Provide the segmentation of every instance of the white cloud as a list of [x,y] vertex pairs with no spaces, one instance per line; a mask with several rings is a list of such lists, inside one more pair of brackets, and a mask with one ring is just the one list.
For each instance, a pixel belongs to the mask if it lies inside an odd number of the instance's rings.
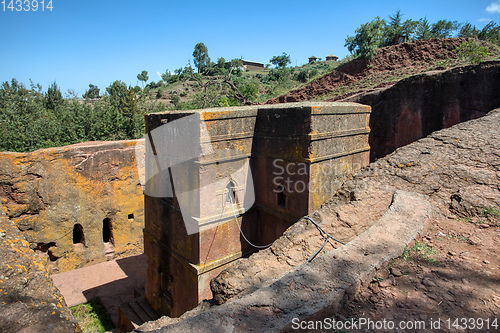
[[158,70],[157,73],[157,74],[160,79],[162,78],[161,74]]
[[499,13],[500,15],[500,1],[496,2],[492,2],[486,9],[487,12],[492,13]]
[[480,17],[479,22],[489,22],[493,20],[489,18],[488,18],[481,18]]

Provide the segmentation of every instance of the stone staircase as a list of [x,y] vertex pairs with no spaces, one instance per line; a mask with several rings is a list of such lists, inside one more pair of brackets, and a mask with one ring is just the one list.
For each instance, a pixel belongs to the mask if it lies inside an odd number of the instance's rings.
[[113,244],[108,242],[105,242],[104,244],[105,256],[107,259],[107,261],[110,261],[114,259],[114,256],[115,252]]
[[119,329],[123,332],[128,332],[132,331],[144,323],[150,321],[156,320],[160,317],[155,311],[149,304],[144,296],[139,296],[133,300],[133,301],[121,304],[118,310],[118,325]]

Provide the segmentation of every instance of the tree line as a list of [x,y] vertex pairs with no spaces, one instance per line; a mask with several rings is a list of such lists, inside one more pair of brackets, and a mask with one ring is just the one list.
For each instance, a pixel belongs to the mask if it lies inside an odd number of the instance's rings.
[[431,24],[425,17],[418,20],[403,20],[401,12],[397,11],[394,15],[390,15],[388,20],[382,19],[378,17],[371,21],[363,24],[355,30],[355,35],[346,37],[345,45],[352,54],[356,56],[361,56],[369,61],[373,59],[377,53],[377,49],[383,47],[396,44],[402,41],[422,40],[432,38],[467,37],[487,41],[494,44],[500,45],[500,25],[491,21],[482,29],[478,29],[470,23],[460,23],[456,21],[442,20]]
[[[137,75],[137,79],[142,82],[143,87],[132,87],[119,80],[115,81],[101,93],[99,87],[89,83],[89,89],[84,92],[82,100],[77,99],[75,95],[63,97],[57,82],[52,83],[45,92],[41,86],[30,81],[29,88],[15,79],[0,84],[0,150],[5,151],[25,152],[48,147],[62,146],[85,141],[119,140],[140,138],[144,133],[144,114],[166,110],[166,105],[151,97],[150,91],[163,85],[180,81],[192,80],[199,82],[200,90],[189,102],[179,103],[174,100],[173,109],[193,109],[217,106],[230,106],[241,105],[243,100],[247,101],[256,100],[258,93],[258,82],[243,78],[243,60],[236,59],[226,62],[224,58],[219,58],[216,64],[211,62],[206,48],[202,43],[198,43],[193,54],[196,73],[189,63],[186,67],[175,70],[173,74],[168,71],[162,75],[163,82],[144,84],[149,80],[148,71],[143,71]],[[274,57],[271,62],[281,69],[291,62],[288,56],[284,52],[282,56]],[[213,78],[221,80],[209,80]]]
[[0,150],[5,151],[27,152],[42,148],[67,145],[79,142],[130,139],[139,138],[144,134],[144,114],[151,112],[162,111],[161,105],[156,104],[120,81],[116,81],[106,88],[106,92],[103,96],[99,96],[99,90],[96,86],[90,85],[90,89],[86,92],[88,98],[100,98],[91,103],[71,98],[63,98],[60,90],[55,82],[49,86],[46,92],[42,92],[42,87],[38,84],[31,83],[29,89],[15,79],[4,83],[0,86]]

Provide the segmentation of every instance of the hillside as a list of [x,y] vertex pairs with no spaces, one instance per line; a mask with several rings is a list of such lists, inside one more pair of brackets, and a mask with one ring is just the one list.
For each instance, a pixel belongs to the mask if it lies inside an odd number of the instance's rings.
[[[404,43],[379,49],[378,54],[371,63],[367,63],[364,59],[358,58],[341,66],[334,71],[310,82],[306,85],[275,98],[270,99],[264,104],[271,104],[312,100],[318,100],[337,101],[365,90],[392,85],[401,79],[432,70],[440,70],[462,65],[467,65],[471,63],[470,59],[462,57],[457,50],[463,43],[470,42],[472,39],[460,38],[450,38],[448,39],[431,39]],[[499,59],[500,49],[496,46],[487,42],[477,41],[481,45],[488,47],[490,55],[483,60]]]
[[[240,104],[237,100],[229,98],[233,93],[227,84],[221,84],[225,75],[215,75],[183,74],[176,76],[177,80],[173,79],[169,82],[151,82],[145,89],[149,98],[158,101],[173,110],[201,107],[204,102],[206,107],[223,106],[235,106]],[[232,81],[242,93],[255,103],[261,103],[267,100],[303,86],[308,82],[333,71],[348,60],[338,61],[320,61],[306,64],[302,66],[279,69],[274,68],[248,71],[237,71],[231,74]]]
[[[376,57],[368,64],[365,59],[348,57],[340,61],[319,61],[301,66],[282,69],[270,69],[242,72],[232,76],[232,80],[245,96],[255,103],[271,104],[312,100],[337,101],[370,89],[390,86],[404,78],[433,70],[441,70],[459,66],[469,65],[475,62],[467,53],[461,55],[458,50],[463,43],[471,43],[488,48],[489,55],[480,60],[497,60],[500,56],[500,48],[487,42],[464,38],[444,38],[413,41],[379,49]],[[172,83],[150,83],[146,91],[150,99],[155,100],[172,110],[205,107],[239,105],[237,100],[229,98],[233,93],[228,86],[222,83],[221,77],[203,76],[195,74]]]
[[[264,68],[258,71],[244,71],[239,67],[224,68],[218,67],[206,75],[195,74],[192,66],[164,75],[159,82],[151,82],[143,89],[129,86],[120,80],[114,81],[100,96],[98,88],[94,86],[93,96],[83,101],[69,97],[63,98],[59,88],[54,82],[45,93],[40,85],[32,84],[29,88],[14,79],[9,82],[4,82],[0,88],[0,151],[28,152],[43,148],[62,146],[89,141],[109,141],[141,138],[144,134],[144,114],[173,110],[188,110],[215,107],[235,106],[264,103],[269,104],[308,100],[325,101],[336,101],[377,88],[390,86],[402,79],[435,70],[461,67],[482,61],[498,59],[500,52],[498,47],[488,43],[470,39],[428,39],[379,49],[378,54],[371,63],[367,64],[364,59],[348,57],[340,61],[318,61],[299,67]],[[472,46],[468,49],[460,51],[463,45]]]

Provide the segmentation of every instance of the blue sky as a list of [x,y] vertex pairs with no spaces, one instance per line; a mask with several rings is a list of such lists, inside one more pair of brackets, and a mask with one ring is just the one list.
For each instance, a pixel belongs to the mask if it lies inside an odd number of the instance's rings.
[[30,77],[35,83],[40,83],[45,91],[51,82],[56,81],[63,93],[72,88],[80,97],[91,83],[97,85],[102,91],[116,79],[133,86],[137,84],[137,74],[144,70],[148,70],[150,80],[159,81],[159,73],[183,67],[191,60],[195,43],[204,42],[212,61],[222,56],[227,60],[239,58],[267,63],[272,56],[285,52],[291,56],[292,65],[303,65],[311,54],[322,58],[333,53],[341,58],[349,53],[344,46],[346,36],[353,35],[356,28],[377,16],[386,18],[400,9],[406,19],[417,19],[425,17],[432,23],[442,19],[470,22],[480,29],[490,20],[500,23],[500,1],[466,0],[427,0],[413,1],[393,0],[376,2],[360,0],[354,1],[217,1],[138,1],[116,0],[96,1],[52,0],[53,10],[37,11],[12,11],[7,8],[10,0],[5,0],[5,12],[0,1],[0,83],[14,78],[28,86]]

